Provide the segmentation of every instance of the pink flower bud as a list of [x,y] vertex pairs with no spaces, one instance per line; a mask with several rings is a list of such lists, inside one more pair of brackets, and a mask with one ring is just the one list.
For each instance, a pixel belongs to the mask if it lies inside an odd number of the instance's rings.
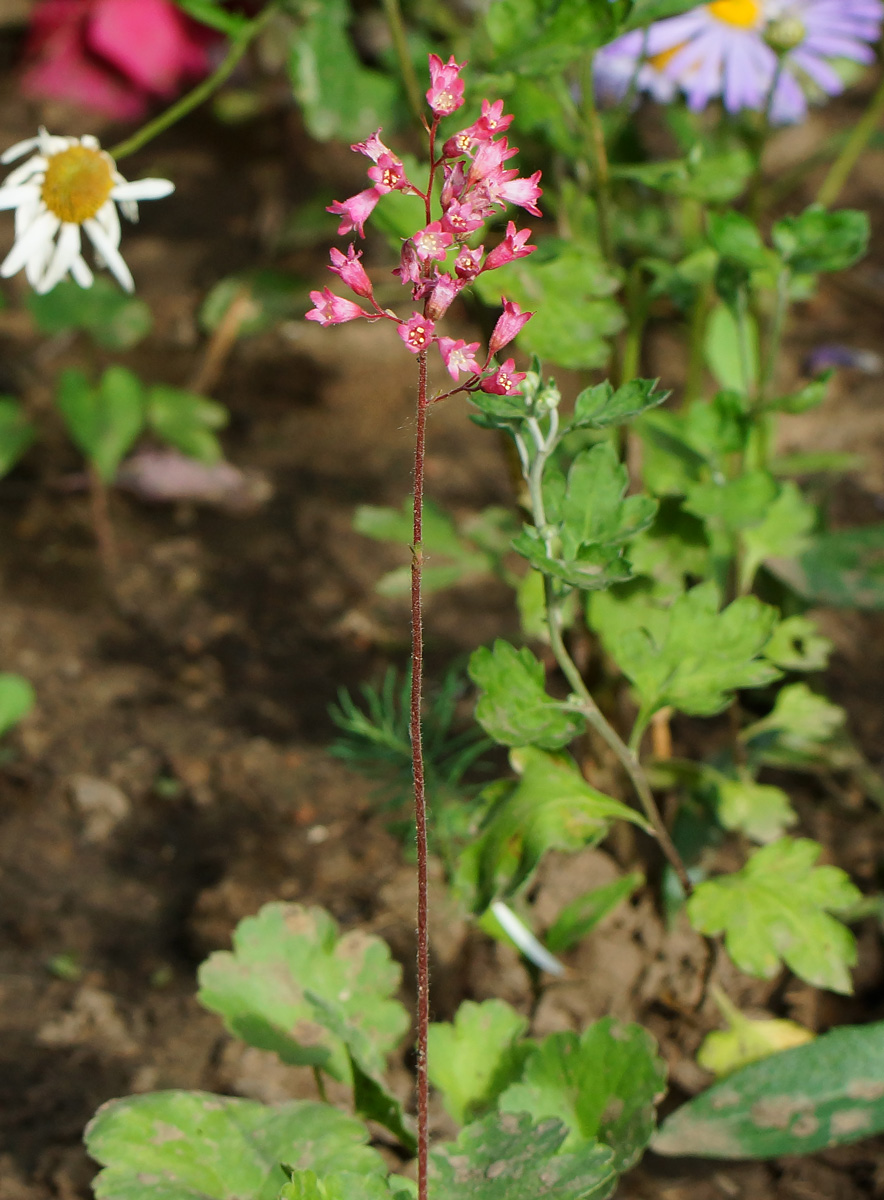
[[467,343],[462,339],[454,339],[442,336],[438,340],[439,349],[447,370],[453,379],[457,381],[459,372],[469,372],[473,374],[479,374],[482,368],[475,358],[475,353],[479,347],[479,342]]
[[452,55],[446,65],[438,56],[432,53],[429,57],[431,85],[426,94],[427,102],[436,117],[448,116],[464,104],[464,82],[459,77],[459,73],[466,64],[457,64]]
[[426,305],[426,315],[434,321],[442,317],[464,285],[464,281],[453,279],[448,273],[441,273],[437,275]]
[[373,315],[366,312],[358,305],[351,301],[336,295],[329,288],[325,288],[321,291],[311,291],[310,298],[316,307],[306,314],[306,319],[317,322],[322,326],[328,326],[347,322],[362,317],[369,317]]
[[417,253],[414,241],[410,238],[403,243],[400,260],[400,266],[391,272],[399,277],[401,284],[411,283],[417,286],[421,281],[421,261]]
[[332,263],[329,269],[338,275],[345,284],[356,294],[363,297],[370,298],[373,293],[372,285],[366,273],[359,260],[362,255],[362,251],[356,251],[352,244],[348,247],[346,256],[336,248],[329,250]]
[[514,372],[514,359],[507,359],[495,374],[484,379],[480,385],[480,389],[488,393],[503,395],[512,395],[520,392],[519,384],[524,380],[526,373]]
[[425,350],[434,340],[434,326],[432,321],[418,313],[414,313],[410,320],[397,326],[397,332],[402,339],[407,349],[414,354],[418,354]]
[[514,339],[534,313],[528,312],[522,312],[518,304],[502,298],[502,302],[504,311],[498,319],[491,336],[488,349],[489,357],[493,356]]

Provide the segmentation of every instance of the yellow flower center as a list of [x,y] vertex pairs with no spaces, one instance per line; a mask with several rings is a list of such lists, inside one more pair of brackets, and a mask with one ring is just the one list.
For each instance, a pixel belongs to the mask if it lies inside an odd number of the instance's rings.
[[727,24],[741,28],[754,28],[759,24],[761,13],[761,5],[759,0],[714,0],[706,6],[713,17]]
[[110,160],[100,151],[81,145],[74,145],[52,156],[49,160],[42,189],[42,198],[48,209],[66,223],[80,224],[95,215],[107,200],[113,187]]
[[663,71],[668,64],[684,47],[687,43],[683,42],[648,58],[649,64],[659,71]]

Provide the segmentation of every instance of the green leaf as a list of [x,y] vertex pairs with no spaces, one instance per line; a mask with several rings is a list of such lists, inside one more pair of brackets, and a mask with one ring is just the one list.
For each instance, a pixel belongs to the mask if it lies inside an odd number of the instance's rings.
[[16,674],[0,672],[0,737],[11,729],[31,711],[36,702],[36,696],[33,688],[27,680]]
[[[341,1039],[328,1028],[327,1007],[361,1036],[360,1056],[368,1071],[382,1072],[387,1054],[395,1047],[408,1025],[408,1014],[399,1002],[390,998],[398,986],[401,972],[383,941],[354,929],[340,937],[335,921],[323,909],[280,903],[265,904],[257,916],[241,921],[233,936],[234,952],[215,952],[201,965],[199,1000],[207,1008],[221,1015],[228,1030],[254,1046],[275,1051],[287,1064],[318,1066],[338,1079],[348,1079],[351,1071]],[[322,1006],[312,1001],[311,994],[323,1000]]]
[[696,0],[635,0],[625,24],[624,31],[647,26],[652,23],[671,16],[679,15],[697,7]]
[[765,657],[782,669],[788,671],[816,671],[825,669],[833,647],[831,640],[820,634],[814,621],[806,616],[795,615],[779,623],[765,649]]
[[428,1063],[430,1083],[441,1091],[446,1110],[460,1125],[471,1121],[494,1107],[497,1099],[507,1086],[518,1078],[529,1047],[518,1042],[528,1027],[528,1020],[501,999],[490,999],[480,1003],[465,1000],[456,1011],[454,1023],[432,1023],[429,1027]]
[[14,399],[7,397],[0,397],[0,476],[7,474],[35,441],[37,436],[36,428],[26,415],[21,405]]
[[742,535],[744,557],[739,571],[743,590],[748,590],[759,567],[772,558],[798,558],[809,544],[811,531],[816,523],[817,515],[815,506],[806,500],[795,483],[788,481],[780,486],[779,494],[770,504],[764,517],[759,523],[745,529]]
[[783,218],[775,223],[772,230],[773,244],[794,273],[809,274],[842,270],[852,265],[866,253],[869,239],[869,219],[866,213],[848,209],[831,212],[815,203],[798,215]]
[[521,777],[494,804],[480,829],[478,852],[478,905],[484,909],[497,896],[510,896],[527,883],[545,853],[552,848],[575,850],[597,842],[606,836],[613,821],[621,818],[648,830],[647,821],[634,810],[588,785],[570,758],[553,756],[531,746],[526,746],[511,753],[511,761]]
[[98,275],[89,289],[83,289],[70,280],[64,280],[49,292],[42,295],[33,292],[28,295],[27,304],[33,318],[40,331],[50,335],[70,330],[82,330],[89,333],[98,345],[111,351],[123,351],[133,348],[150,333],[153,323],[151,311],[144,301],[120,290],[115,282]]
[[560,531],[563,558],[567,561],[578,556],[583,547],[621,545],[651,525],[657,510],[657,502],[647,495],[626,495],[629,481],[626,465],[621,463],[612,443],[604,442],[578,453],[568,473],[567,488],[561,507],[562,521]]
[[717,810],[718,819],[725,829],[741,832],[753,841],[764,844],[780,838],[798,819],[785,792],[776,786],[759,784],[749,779],[729,779],[723,776],[715,780],[718,795]]
[[632,578],[631,566],[619,545],[593,545],[581,546],[570,558],[554,557],[548,553],[540,531],[526,525],[512,543],[513,549],[526,558],[535,570],[572,587],[590,591],[603,589]]
[[563,908],[543,939],[553,955],[569,949],[591,933],[599,922],[644,884],[644,875],[638,870],[581,895]]
[[608,380],[580,391],[575,401],[573,417],[567,425],[568,429],[588,428],[601,429],[623,424],[651,408],[662,404],[671,393],[657,390],[657,380],[635,379],[615,390]]
[[765,764],[789,767],[800,767],[826,760],[829,744],[843,735],[846,719],[844,709],[812,691],[805,682],[785,686],[779,691],[773,709],[766,717],[743,730],[741,736],[752,759]]
[[229,419],[229,412],[224,405],[191,392],[166,385],[153,385],[147,392],[146,417],[148,425],[160,439],[172,445],[185,454],[206,463],[215,463],[223,458],[223,450],[213,431],[225,427]]
[[72,440],[93,464],[105,483],[112,482],[120,462],[138,438],[144,424],[144,403],[142,386],[134,374],[121,366],[111,366],[104,374],[98,387],[92,386],[82,372],[72,369],[62,372],[59,382],[56,402]]
[[811,604],[874,610],[884,609],[884,523],[814,535],[798,559],[778,560],[769,564],[769,568]]
[[538,241],[538,250],[530,256],[513,262],[477,278],[473,288],[487,304],[498,305],[502,295],[535,314],[518,336],[517,343],[525,352],[565,368],[588,369],[604,366],[611,351],[606,340],[623,328],[625,319],[619,305],[610,297],[619,285],[619,280],[604,261],[595,242],[568,243],[547,239]]
[[860,1026],[838,1028],[806,1044],[789,1049],[743,1068],[682,1106],[663,1123],[652,1144],[657,1154],[742,1159],[765,1159],[784,1155],[807,1154],[881,1133],[884,1122],[884,1021]]
[[198,21],[231,36],[235,36],[244,30],[249,23],[249,19],[240,13],[230,12],[221,6],[224,0],[175,0],[176,4],[186,13]]
[[675,600],[665,614],[665,629],[660,625],[655,633],[644,629],[627,630],[606,646],[638,693],[641,704],[640,721],[645,722],[659,709],[668,705],[691,715],[710,716],[726,708],[735,689],[762,686],[779,676],[777,669],[759,658],[777,622],[777,611],[752,597],[740,597],[719,614],[717,590],[712,582],[698,585]]
[[689,512],[731,533],[757,526],[765,520],[765,515],[773,504],[777,495],[777,483],[768,472],[760,470],[746,472],[732,480],[711,480],[689,485],[683,507]]
[[727,305],[719,304],[710,313],[706,327],[705,350],[707,365],[722,388],[733,390],[747,395],[756,384],[758,379],[760,355],[758,329],[754,318],[748,314],[743,317],[742,328]]
[[819,406],[826,397],[829,382],[834,374],[834,369],[829,369],[794,392],[776,398],[767,406],[774,410],[791,414],[797,414],[805,412]]
[[[414,1193],[409,1180],[391,1175],[386,1181],[376,1175],[358,1174],[350,1172],[337,1172],[319,1177],[316,1172],[309,1170],[292,1170],[290,1180],[279,1193],[278,1200],[413,1200]],[[401,1190],[391,1191],[397,1184],[401,1184]]]
[[708,217],[709,239],[714,248],[721,257],[739,264],[748,270],[758,267],[763,267],[767,264],[769,253],[765,247],[760,233],[754,222],[744,215],[734,210],[728,210],[720,213],[711,212]]
[[663,1096],[666,1086],[666,1066],[656,1055],[656,1044],[648,1032],[635,1024],[624,1024],[609,1016],[588,1027],[580,1037],[571,1032],[553,1033],[538,1045],[526,1062],[521,1081],[508,1088],[499,1101],[501,1112],[528,1113],[537,1121],[553,1116],[565,1122],[569,1132],[563,1148],[568,1151],[598,1140],[612,1147],[616,1172],[624,1172],[637,1161],[655,1129],[655,1104]]
[[605,1200],[613,1192],[617,1179],[609,1148],[597,1144],[581,1146],[575,1153],[559,1153],[568,1130],[558,1121],[550,1120],[534,1125],[528,1115],[494,1114],[462,1130],[456,1143],[443,1144],[431,1150],[430,1200],[595,1200]]
[[686,908],[692,924],[699,932],[714,936],[724,932],[727,951],[741,971],[763,978],[772,978],[784,963],[801,978],[816,986],[847,994],[852,991],[848,968],[856,962],[855,942],[851,931],[829,914],[857,902],[861,895],[843,870],[832,866],[814,867],[822,848],[812,840],[784,838],[754,852],[742,871],[698,885]]
[[375,1175],[357,1174],[350,1172],[337,1172],[319,1177],[314,1171],[289,1170],[291,1178],[279,1194],[278,1200],[415,1200],[416,1186],[413,1181],[405,1177],[392,1175],[384,1180]]
[[335,138],[348,141],[364,137],[372,130],[395,123],[398,90],[393,78],[364,67],[349,36],[352,13],[347,0],[323,0],[322,4],[312,6],[290,45],[289,73],[295,97],[301,106],[308,132],[320,142]]
[[327,1105],[295,1101],[271,1108],[255,1101],[200,1092],[161,1091],[108,1102],[102,1106],[84,1131],[88,1153],[103,1166],[93,1186],[97,1200],[266,1200],[275,1200],[286,1179],[281,1163],[319,1172],[342,1171],[383,1176],[386,1170],[382,1157],[366,1145],[369,1130],[360,1122]]
[[476,719],[489,735],[502,744],[515,747],[529,744],[552,750],[564,747],[582,731],[584,723],[580,714],[564,711],[562,702],[555,701],[545,691],[543,666],[528,648],[517,649],[502,639],[496,639],[492,648],[480,647],[470,656],[469,675],[481,692],[476,707]]
[[712,993],[729,1027],[726,1031],[713,1031],[706,1036],[697,1054],[697,1063],[720,1079],[739,1069],[783,1050],[813,1041],[814,1033],[793,1021],[784,1019],[752,1019],[747,1017],[729,1001],[726,995],[713,985]]

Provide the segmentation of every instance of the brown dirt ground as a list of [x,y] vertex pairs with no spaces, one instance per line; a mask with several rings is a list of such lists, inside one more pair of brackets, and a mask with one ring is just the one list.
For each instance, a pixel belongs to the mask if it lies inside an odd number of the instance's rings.
[[[411,870],[374,812],[369,787],[328,756],[328,706],[339,686],[377,677],[387,661],[402,662],[408,626],[404,607],[377,599],[373,582],[400,557],[350,530],[356,502],[399,504],[409,476],[411,364],[391,332],[352,325],[329,331],[293,320],[238,344],[214,393],[234,414],[226,445],[232,461],[264,472],[275,489],[269,502],[245,517],[186,506],[150,507],[119,494],[111,498],[122,558],[119,607],[110,603],[95,554],[86,499],[55,485],[79,464],[58,431],[0,486],[1,667],[27,675],[40,697],[36,711],[9,741],[14,753],[0,771],[0,1190],[3,1200],[84,1200],[94,1169],[80,1145],[82,1128],[99,1103],[112,1096],[167,1087],[199,1087],[268,1100],[313,1094],[310,1077],[233,1041],[194,1000],[196,966],[210,949],[226,945],[235,922],[277,897],[325,905],[344,926],[361,925],[389,939],[410,982],[413,932]],[[324,250],[272,255],[286,213],[331,166],[339,185],[359,183],[348,154],[306,143],[292,114],[277,113],[232,132],[195,117],[130,164],[134,173],[167,173],[179,190],[127,234],[125,253],[157,323],[149,341],[121,359],[148,378],[185,386],[202,363],[207,344],[195,317],[208,287],[231,270],[274,261],[324,283]],[[704,944],[684,928],[666,934],[650,887],[612,917],[570,957],[571,977],[547,990],[537,1011],[536,1032],[579,1027],[608,1012],[649,1025],[670,1062],[675,1100],[706,1085],[692,1055],[717,1018],[710,1002],[695,1011]],[[622,1200],[843,1200],[884,1195],[881,1139],[807,1158],[764,1164],[648,1160],[621,1185]],[[860,450],[866,465],[831,496],[842,521],[879,520],[884,501],[884,437],[879,378],[845,373],[823,410],[789,424],[787,445]],[[513,500],[499,447],[454,403],[433,412],[427,476],[430,494],[459,513]],[[530,985],[515,956],[475,935],[448,907],[438,886],[433,928],[437,1016],[450,1016],[460,999],[498,995],[527,1010]],[[737,1003],[797,1017],[815,1028],[882,1017],[882,954],[878,931],[862,927],[856,997],[838,998],[783,979],[762,986],[721,965],[716,974]],[[821,619],[838,647],[829,682],[871,760],[881,763],[884,638],[879,616],[825,613]],[[884,320],[884,248],[879,238],[871,259],[805,307],[793,329],[793,361],[818,340],[878,349]],[[13,304],[0,313],[0,390],[19,394],[46,424],[52,376],[64,364],[103,362],[83,341],[37,339],[17,305],[24,293],[16,279],[5,290]],[[850,796],[839,808],[807,786],[797,796],[804,834],[817,837],[867,891],[878,887],[884,832],[882,814]],[[432,600],[427,610],[431,670],[515,624],[508,594],[485,581]],[[617,841],[604,850],[548,861],[536,898],[541,917],[579,889],[607,880],[636,853],[655,871],[650,848]],[[75,133],[83,119],[21,103],[9,78],[0,93],[0,145],[30,134],[39,120]],[[849,198],[880,217],[884,160],[878,153],[859,170]],[[832,108],[783,141],[782,156],[859,112],[857,99]],[[672,383],[678,372],[675,346],[661,327],[646,366]],[[48,966],[59,955],[75,956],[79,979],[58,978]]]

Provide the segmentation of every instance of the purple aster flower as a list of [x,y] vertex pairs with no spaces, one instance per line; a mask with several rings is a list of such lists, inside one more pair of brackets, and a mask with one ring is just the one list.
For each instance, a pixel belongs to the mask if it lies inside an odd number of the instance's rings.
[[833,59],[846,59],[862,64],[871,64],[875,58],[873,47],[880,37],[884,10],[881,0],[766,0],[765,11],[768,22],[765,34],[771,43],[784,49],[783,65],[771,105],[771,118],[776,124],[800,121],[806,115],[807,99],[803,84],[808,84],[827,95],[835,95],[844,90],[844,81],[831,64]]

